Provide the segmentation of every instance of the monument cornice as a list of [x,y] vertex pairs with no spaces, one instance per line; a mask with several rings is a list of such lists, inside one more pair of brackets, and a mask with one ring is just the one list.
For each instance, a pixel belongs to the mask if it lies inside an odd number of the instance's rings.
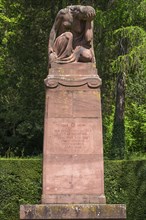
[[46,79],[44,80],[46,87],[52,88],[56,88],[59,85],[67,86],[72,87],[82,86],[87,84],[90,88],[97,88],[101,86],[102,82],[98,75],[92,76],[94,75],[90,76],[84,75],[86,76],[81,75],[81,76],[79,75],[74,77],[69,75],[59,75],[61,76],[48,75]]

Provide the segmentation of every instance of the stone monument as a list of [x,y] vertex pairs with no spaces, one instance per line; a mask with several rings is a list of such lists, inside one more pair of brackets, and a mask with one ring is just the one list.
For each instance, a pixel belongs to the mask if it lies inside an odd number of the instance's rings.
[[72,5],[60,10],[57,15],[50,34],[48,47],[49,55],[49,74],[45,80],[46,92],[45,118],[44,123],[44,141],[43,164],[43,180],[42,205],[22,205],[20,211],[20,219],[126,219],[126,210],[125,205],[110,205],[106,204],[106,199],[104,193],[104,168],[103,157],[102,126],[101,103],[100,92],[101,80],[98,74],[96,67],[93,45],[93,21],[95,14],[95,10],[90,6]]

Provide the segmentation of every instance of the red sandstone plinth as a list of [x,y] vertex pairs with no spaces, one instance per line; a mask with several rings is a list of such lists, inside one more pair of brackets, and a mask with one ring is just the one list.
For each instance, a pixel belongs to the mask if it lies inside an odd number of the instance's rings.
[[55,204],[45,204],[47,205],[41,204],[43,205],[21,205],[20,208],[20,219],[23,220],[34,220],[61,219],[85,219],[92,220],[90,219],[104,220],[108,220],[106,219],[113,220],[125,220],[126,218],[126,207],[125,205],[115,204],[110,205],[106,204]]
[[45,81],[46,89],[46,105],[45,110],[44,143],[43,170],[43,187],[42,204],[51,203],[105,203],[104,188],[103,148],[102,137],[102,124],[101,107],[100,90],[101,80],[93,63],[73,63],[73,64],[55,65],[50,69],[49,74]]

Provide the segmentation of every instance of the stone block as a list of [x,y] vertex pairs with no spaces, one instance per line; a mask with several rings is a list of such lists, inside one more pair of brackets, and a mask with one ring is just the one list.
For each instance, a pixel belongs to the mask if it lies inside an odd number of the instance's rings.
[[46,87],[46,97],[45,118],[44,141],[43,164],[43,187],[42,204],[53,203],[105,203],[104,188],[103,148],[102,137],[102,125],[101,106],[100,89],[101,81],[98,75],[95,66],[91,63],[86,64],[68,64],[64,65],[54,64],[49,73],[45,81]]
[[114,204],[110,205],[106,204],[55,204],[45,204],[47,205],[41,204],[43,205],[21,205],[20,210],[20,220],[25,220],[23,219],[32,220],[61,219],[85,219],[110,220],[125,220],[126,218],[126,206],[121,204]]

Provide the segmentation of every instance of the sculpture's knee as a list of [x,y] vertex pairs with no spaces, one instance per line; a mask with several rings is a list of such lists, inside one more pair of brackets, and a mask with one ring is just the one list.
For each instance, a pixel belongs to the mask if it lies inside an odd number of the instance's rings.
[[91,62],[92,60],[92,54],[90,50],[86,49],[84,49],[83,51],[82,49],[81,57],[80,58],[82,62]]
[[69,39],[73,39],[73,34],[70,32],[66,32],[62,34],[64,35],[64,36]]
[[56,59],[56,57],[57,57],[55,52],[54,52],[50,54],[49,57],[49,63],[53,63]]

